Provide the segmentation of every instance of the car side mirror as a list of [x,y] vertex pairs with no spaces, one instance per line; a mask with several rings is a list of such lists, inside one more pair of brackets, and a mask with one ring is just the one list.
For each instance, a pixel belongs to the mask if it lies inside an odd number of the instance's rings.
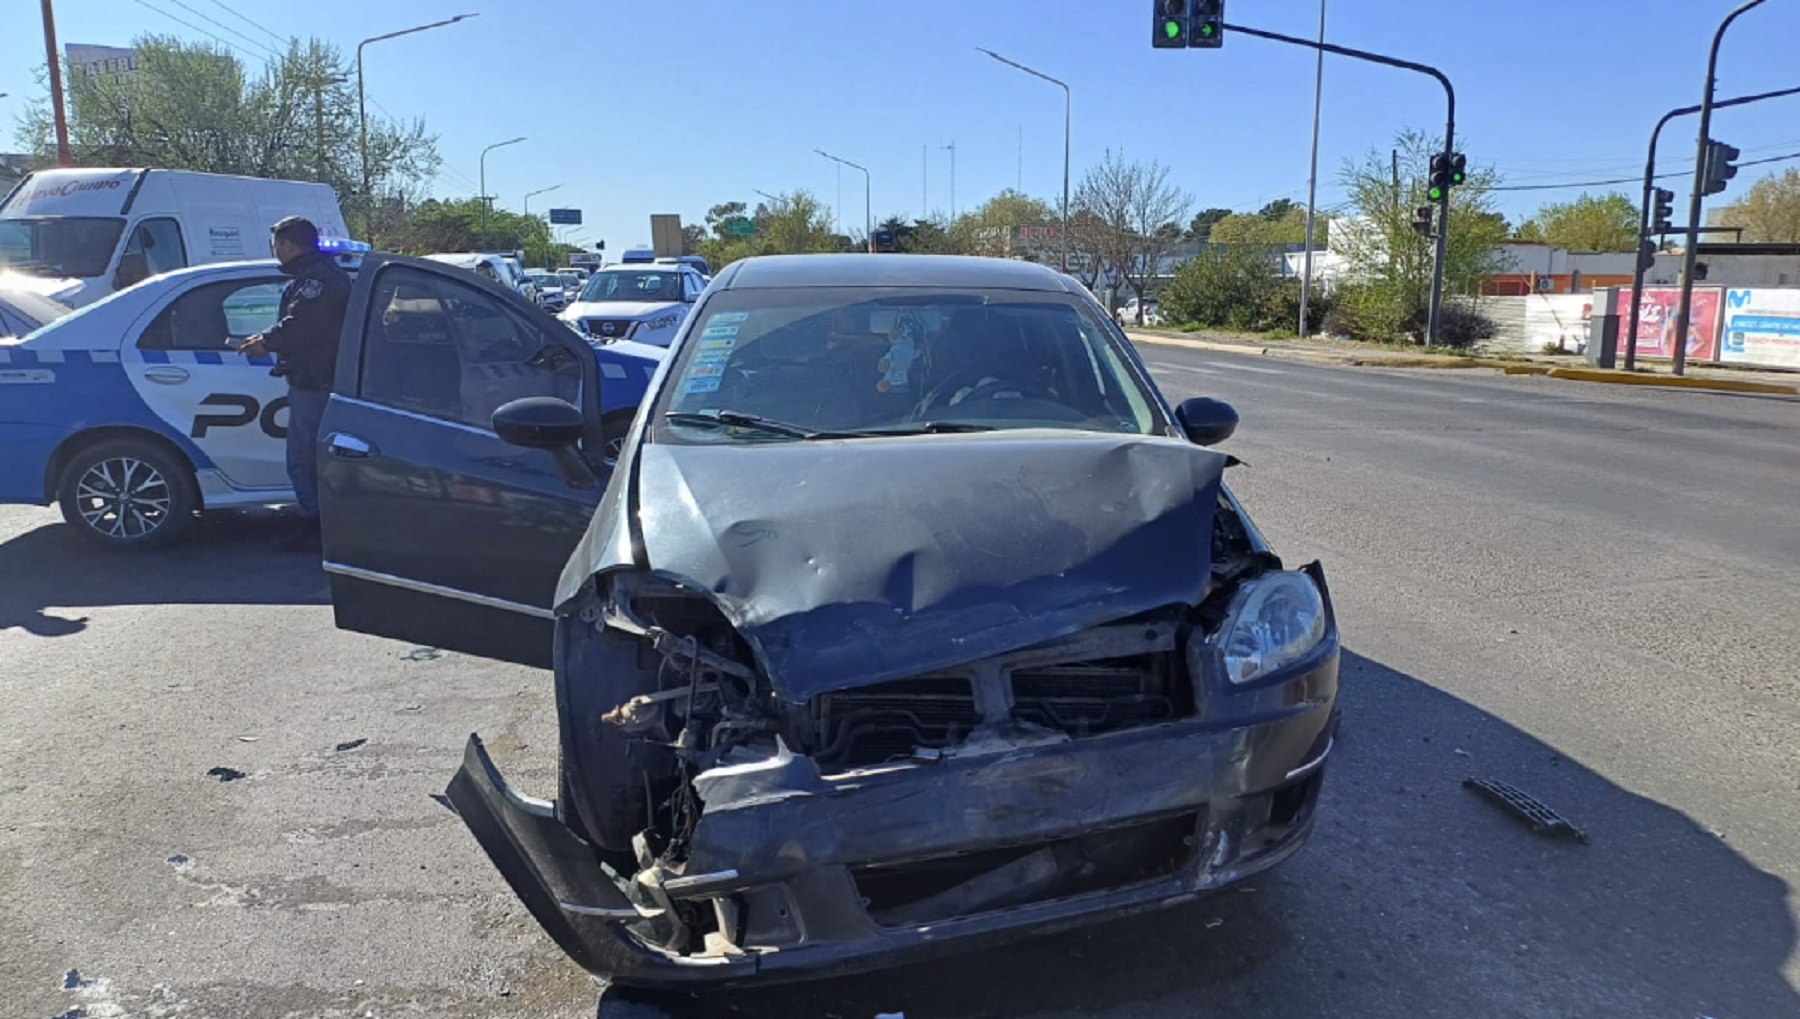
[[1185,401],[1176,408],[1176,418],[1190,441],[1200,446],[1212,446],[1224,441],[1233,435],[1240,421],[1239,415],[1232,406],[1222,401],[1207,397],[1196,397]]
[[564,479],[573,489],[586,490],[595,488],[597,478],[575,450],[585,433],[585,421],[580,410],[566,401],[552,397],[527,397],[508,402],[495,410],[492,417],[493,430],[502,441],[525,448],[541,449],[550,453]]

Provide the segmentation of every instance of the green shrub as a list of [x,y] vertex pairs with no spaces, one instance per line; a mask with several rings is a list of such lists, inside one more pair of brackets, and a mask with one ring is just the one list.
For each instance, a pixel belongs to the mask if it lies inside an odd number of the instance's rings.
[[[1281,328],[1292,329],[1298,317],[1300,281],[1282,278],[1277,274],[1270,250],[1261,246],[1211,246],[1180,266],[1161,296],[1161,312],[1165,321],[1195,324],[1202,327],[1259,333]],[[1309,304],[1309,320],[1315,324],[1323,318],[1330,301],[1320,298]]]

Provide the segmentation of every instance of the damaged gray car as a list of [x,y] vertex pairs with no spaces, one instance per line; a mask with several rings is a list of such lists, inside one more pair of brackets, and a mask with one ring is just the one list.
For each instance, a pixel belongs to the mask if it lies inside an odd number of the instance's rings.
[[[1222,481],[1232,458],[1211,449],[1237,427],[1236,412],[1213,399],[1168,406],[1118,327],[1071,278],[1026,262],[900,255],[757,257],[722,270],[684,323],[616,460],[600,453],[595,372],[571,367],[561,389],[508,401],[434,453],[420,440],[364,433],[424,427],[415,413],[384,416],[373,402],[356,435],[326,437],[360,453],[326,467],[325,549],[340,626],[525,662],[552,663],[560,730],[560,781],[554,802],[528,797],[507,783],[476,736],[447,795],[535,919],[578,964],[623,986],[693,988],[840,974],[1178,904],[1281,863],[1308,840],[1334,733],[1339,643],[1322,569],[1284,567]],[[377,340],[382,267],[359,281],[343,357]],[[397,508],[408,497],[431,503],[412,516],[421,544],[358,533],[350,515]],[[545,321],[519,301],[512,330]],[[411,466],[380,468],[389,448]]]

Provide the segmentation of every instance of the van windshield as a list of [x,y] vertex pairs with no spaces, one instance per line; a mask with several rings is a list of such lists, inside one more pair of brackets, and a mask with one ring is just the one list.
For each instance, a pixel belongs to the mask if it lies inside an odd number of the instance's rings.
[[97,277],[106,272],[125,226],[124,218],[94,217],[25,217],[0,219],[0,267],[58,277]]

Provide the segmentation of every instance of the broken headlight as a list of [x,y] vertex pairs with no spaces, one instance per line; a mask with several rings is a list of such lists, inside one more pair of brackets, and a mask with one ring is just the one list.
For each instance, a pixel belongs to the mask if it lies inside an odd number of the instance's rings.
[[1267,676],[1307,656],[1324,639],[1327,629],[1326,611],[1322,595],[1311,577],[1301,572],[1282,571],[1263,574],[1244,583],[1234,595],[1225,620],[1213,637],[1223,661],[1226,676],[1232,684],[1248,683]]

